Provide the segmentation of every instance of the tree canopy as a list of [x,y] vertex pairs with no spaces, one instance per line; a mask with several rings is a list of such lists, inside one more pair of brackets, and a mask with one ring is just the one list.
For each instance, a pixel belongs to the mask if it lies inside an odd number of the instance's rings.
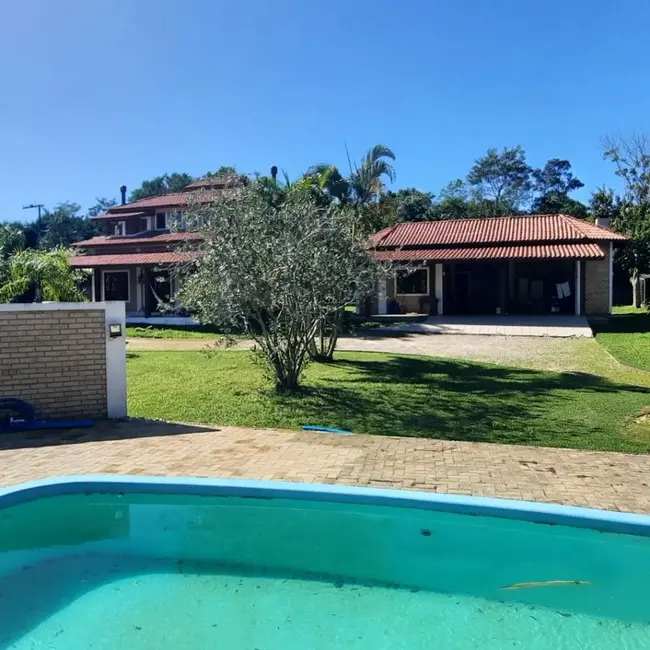
[[[75,242],[90,238],[99,232],[97,224],[87,217],[80,214],[81,208],[77,203],[65,202],[57,205],[51,210],[44,209],[40,225],[40,247],[46,249],[61,247],[66,247]],[[36,221],[31,227],[38,228]]]
[[186,173],[173,173],[169,174],[164,174],[142,182],[141,186],[131,192],[129,200],[131,202],[154,196],[163,195],[183,191],[185,187],[194,181],[194,177]]
[[486,155],[477,159],[467,176],[467,182],[472,190],[473,198],[486,204],[490,216],[502,216],[519,213],[529,200],[533,186],[531,177],[532,171],[526,160],[525,152],[520,145],[512,148],[503,148],[500,152],[495,148],[488,149]]
[[378,268],[367,245],[366,233],[359,227],[359,213],[357,206],[331,202],[324,204],[314,198],[309,189],[301,185],[286,192],[280,201],[269,199],[267,184],[258,180],[221,197],[211,204],[195,206],[188,215],[191,221],[201,219],[203,239],[194,253],[196,259],[182,276],[178,299],[202,322],[233,328],[243,328],[255,341],[278,391],[296,390],[320,326],[350,303],[364,298],[374,286]]
[[634,303],[638,304],[637,283],[638,274],[650,272],[650,141],[644,134],[633,134],[628,138],[606,138],[603,143],[603,154],[605,159],[610,161],[615,165],[616,173],[624,183],[623,196],[615,197],[613,193],[605,190],[599,192],[592,200],[595,208],[614,217],[613,224],[614,229],[628,235],[631,239],[626,245],[619,248],[617,252],[617,262],[632,276],[634,292]]

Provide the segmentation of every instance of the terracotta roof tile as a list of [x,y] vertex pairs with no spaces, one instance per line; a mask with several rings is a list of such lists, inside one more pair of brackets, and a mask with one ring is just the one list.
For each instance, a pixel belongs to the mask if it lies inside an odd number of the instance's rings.
[[128,265],[163,264],[172,263],[179,263],[191,260],[191,254],[186,253],[168,252],[159,252],[157,253],[140,253],[93,255],[78,255],[70,257],[70,266],[80,268],[85,268],[105,266]]
[[130,212],[121,212],[118,214],[111,214],[109,213],[92,217],[90,218],[93,220],[114,220],[118,219],[135,217],[139,217],[147,215],[147,212],[143,211],[132,211]]
[[202,191],[170,193],[165,195],[150,197],[122,205],[116,206],[107,211],[107,215],[118,215],[126,211],[132,211],[142,208],[155,208],[159,207],[180,208],[186,206],[192,201],[200,203],[208,203],[214,200],[223,194],[223,191],[217,190],[211,191]]
[[213,177],[207,177],[199,179],[187,185],[185,190],[208,188],[216,188],[235,187],[242,184],[242,180],[237,176],[215,176]]
[[604,259],[604,253],[598,243],[583,243],[581,244],[554,244],[495,246],[449,247],[422,249],[402,249],[377,251],[374,256],[381,261],[412,262],[419,261],[443,261],[447,262],[456,261],[505,260],[544,259]]
[[495,218],[452,220],[428,222],[403,223],[384,229],[373,236],[372,241],[376,247],[468,245],[506,243],[579,241],[600,240],[626,240],[626,236],[581,220],[565,215],[533,215],[525,216]]
[[163,244],[184,241],[201,240],[201,234],[194,232],[176,232],[172,233],[166,232],[147,231],[133,235],[111,236],[97,236],[90,239],[74,243],[72,246],[79,247],[87,247],[125,245],[152,244]]

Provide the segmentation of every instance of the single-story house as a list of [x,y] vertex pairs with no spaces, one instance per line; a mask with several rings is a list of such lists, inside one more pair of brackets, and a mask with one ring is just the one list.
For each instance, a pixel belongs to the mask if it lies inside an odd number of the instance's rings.
[[374,235],[372,241],[377,259],[404,266],[380,288],[373,310],[378,314],[415,312],[433,314],[610,314],[612,309],[612,270],[613,246],[624,243],[626,236],[612,231],[604,221],[594,224],[562,214],[402,223],[384,229]]

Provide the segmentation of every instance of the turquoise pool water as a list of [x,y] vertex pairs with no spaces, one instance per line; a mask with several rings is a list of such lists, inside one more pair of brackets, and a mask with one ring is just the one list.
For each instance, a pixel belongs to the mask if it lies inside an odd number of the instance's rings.
[[453,512],[454,505],[378,498],[356,498],[354,489],[330,496],[249,490],[245,496],[210,495],[208,487],[199,494],[172,494],[177,489],[134,485],[133,490],[97,484],[94,489],[69,487],[53,496],[3,499],[0,493],[0,649],[97,650],[177,648],[239,650],[401,649],[604,648],[650,648],[650,538],[642,534],[602,532],[596,521],[580,527],[534,523],[486,509],[485,514]]

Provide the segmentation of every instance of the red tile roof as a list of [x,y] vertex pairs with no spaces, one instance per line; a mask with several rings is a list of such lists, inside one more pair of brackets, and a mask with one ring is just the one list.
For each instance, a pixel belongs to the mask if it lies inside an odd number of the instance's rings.
[[109,213],[92,217],[90,219],[97,220],[113,220],[125,218],[137,217],[146,216],[148,212],[142,211],[122,212],[118,214],[109,214]]
[[166,232],[162,233],[154,231],[149,231],[132,235],[114,236],[97,236],[90,239],[74,243],[72,246],[79,247],[88,247],[122,245],[157,244],[175,243],[181,241],[201,240],[201,234],[194,232],[176,232],[172,233]]
[[243,184],[240,178],[236,176],[216,176],[214,177],[208,177],[199,179],[186,186],[186,190],[206,188],[218,188],[233,187]]
[[472,245],[506,243],[559,242],[601,240],[626,240],[626,236],[566,215],[534,215],[528,216],[407,223],[401,223],[378,232],[372,238],[373,244],[378,247]]
[[462,247],[449,247],[422,249],[401,249],[376,251],[375,258],[381,261],[410,262],[430,260],[443,262],[462,261],[536,259],[603,259],[605,254],[597,243],[576,244],[488,246]]
[[223,192],[218,190],[212,191],[207,190],[205,191],[193,191],[173,193],[159,196],[150,197],[122,205],[116,206],[108,210],[106,216],[115,214],[117,216],[126,211],[127,212],[142,208],[156,208],[160,207],[179,208],[187,206],[192,201],[200,203],[208,203],[221,196]]
[[140,253],[93,255],[75,255],[70,258],[70,266],[80,268],[87,268],[105,266],[138,265],[159,264],[178,263],[187,261],[191,259],[191,254],[187,253],[167,252],[160,252],[158,253]]

